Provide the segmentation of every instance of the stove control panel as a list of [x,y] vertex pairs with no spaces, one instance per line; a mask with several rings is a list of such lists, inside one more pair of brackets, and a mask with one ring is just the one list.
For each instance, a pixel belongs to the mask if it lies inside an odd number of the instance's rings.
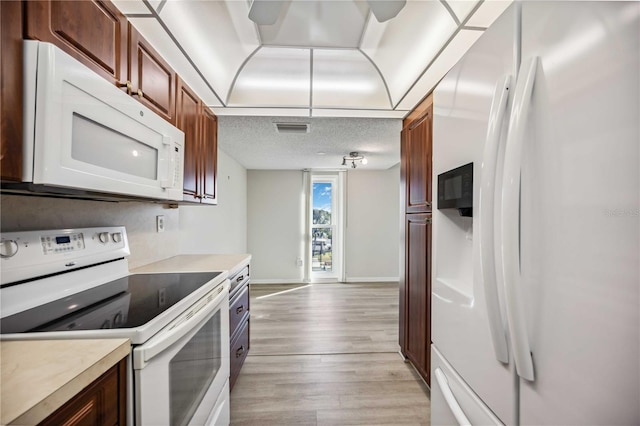
[[40,238],[42,245],[44,254],[46,255],[65,252],[85,250],[84,237],[83,233],[75,233],[73,234],[69,234],[42,236]]
[[127,257],[130,253],[125,227],[113,227],[85,228],[53,230],[10,232],[0,234],[0,265],[3,272],[0,276],[2,285],[24,280],[34,279],[46,275],[66,271],[107,261]]

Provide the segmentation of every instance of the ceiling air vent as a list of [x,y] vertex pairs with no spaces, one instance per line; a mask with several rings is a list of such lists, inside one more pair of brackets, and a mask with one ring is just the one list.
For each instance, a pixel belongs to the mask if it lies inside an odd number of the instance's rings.
[[278,133],[289,134],[298,134],[309,133],[309,123],[274,123],[275,126]]

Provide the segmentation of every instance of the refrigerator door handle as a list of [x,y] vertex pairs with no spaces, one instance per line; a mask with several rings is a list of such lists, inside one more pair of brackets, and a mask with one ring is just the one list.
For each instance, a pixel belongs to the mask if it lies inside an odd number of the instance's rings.
[[501,248],[503,268],[505,298],[508,323],[514,358],[518,375],[523,378],[530,381],[534,381],[534,370],[531,351],[528,339],[524,303],[521,292],[520,265],[520,189],[523,146],[526,134],[527,122],[529,116],[538,61],[538,57],[533,57],[522,63],[516,85],[506,145],[502,191],[502,235]]
[[452,392],[449,386],[448,381],[445,375],[440,368],[435,368],[435,374],[438,385],[441,390],[446,402],[454,416],[460,426],[471,426],[471,423],[466,416]]
[[507,113],[507,104],[511,79],[511,75],[505,75],[497,82],[491,106],[485,147],[483,156],[479,198],[480,246],[480,257],[484,282],[484,291],[487,314],[496,359],[504,364],[508,363],[509,359],[505,327],[501,313],[498,295],[495,253],[494,251],[495,243],[494,222],[496,175],[499,147],[504,120]]

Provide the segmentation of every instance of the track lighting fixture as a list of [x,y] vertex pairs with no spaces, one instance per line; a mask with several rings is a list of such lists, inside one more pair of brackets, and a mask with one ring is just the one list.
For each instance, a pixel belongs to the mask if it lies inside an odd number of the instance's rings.
[[351,152],[347,155],[343,156],[343,161],[341,165],[346,166],[348,162],[351,162],[351,166],[352,168],[356,168],[357,166],[356,162],[358,162],[363,165],[366,165],[368,162],[366,158],[362,155],[361,155],[357,152]]

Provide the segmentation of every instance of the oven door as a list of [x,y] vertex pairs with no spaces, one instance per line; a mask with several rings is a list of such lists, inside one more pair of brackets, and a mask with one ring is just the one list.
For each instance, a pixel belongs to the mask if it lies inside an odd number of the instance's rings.
[[229,281],[226,280],[147,342],[134,348],[133,352],[135,415],[137,425],[201,425],[208,424],[212,418],[228,419],[229,401],[228,388],[229,366],[229,306],[228,295]]

